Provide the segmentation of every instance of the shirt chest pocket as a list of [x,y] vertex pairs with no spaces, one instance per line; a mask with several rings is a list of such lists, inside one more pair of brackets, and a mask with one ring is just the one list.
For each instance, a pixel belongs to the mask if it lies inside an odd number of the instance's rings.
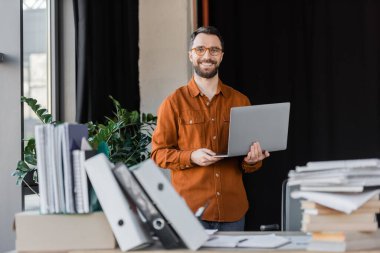
[[178,143],[179,149],[184,150],[203,148],[205,144],[205,116],[203,111],[199,110],[200,111],[187,111],[181,112],[180,117],[178,137]]

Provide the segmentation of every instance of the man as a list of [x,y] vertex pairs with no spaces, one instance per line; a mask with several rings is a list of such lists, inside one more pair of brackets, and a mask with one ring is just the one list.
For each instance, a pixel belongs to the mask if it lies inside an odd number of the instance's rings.
[[170,169],[172,184],[194,212],[203,206],[208,206],[202,216],[202,223],[205,228],[229,231],[244,231],[245,215],[248,208],[248,203],[242,179],[242,173],[247,173],[255,171],[261,167],[262,160],[269,156],[269,152],[261,150],[259,143],[253,143],[245,158],[236,157],[223,159],[214,157],[216,153],[226,152],[228,143],[230,108],[238,106],[246,106],[250,105],[249,99],[241,93],[222,83],[218,76],[218,69],[224,54],[224,47],[222,38],[218,30],[213,27],[201,27],[191,35],[190,50],[188,54],[194,68],[193,77],[186,86],[181,87],[164,100],[159,109],[157,126],[154,132],[152,142],[152,158],[160,167]]

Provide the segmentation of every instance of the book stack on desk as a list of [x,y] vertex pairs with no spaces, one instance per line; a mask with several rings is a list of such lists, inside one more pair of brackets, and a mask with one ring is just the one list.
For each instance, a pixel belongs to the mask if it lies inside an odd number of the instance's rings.
[[[90,213],[87,178],[84,167],[84,162],[87,154],[94,155],[94,151],[82,150],[82,143],[87,142],[88,132],[86,125],[64,123],[56,126],[49,124],[39,125],[35,127],[36,152],[37,158],[37,168],[40,199],[40,210],[42,214],[77,213]],[[85,148],[90,150],[90,147]]]
[[312,235],[312,239],[308,246],[307,250],[312,251],[319,251],[340,252],[361,250],[380,249],[380,236],[379,231],[373,232],[353,232],[355,231],[347,232],[342,232],[314,232]]
[[360,160],[354,160],[319,162],[309,162],[307,166],[299,167],[289,173],[289,179],[288,183],[291,185],[300,185],[300,191],[296,191],[291,193],[292,198],[301,198],[306,200],[301,201],[301,208],[303,212],[302,223],[302,231],[312,233],[312,240],[307,250],[320,251],[332,251],[363,250],[380,248],[380,235],[378,229],[378,223],[375,215],[380,212],[380,202],[379,198],[380,188],[380,160],[376,159],[362,159]]
[[378,227],[376,217],[376,213],[379,213],[380,206],[380,202],[378,199],[378,195],[377,195],[368,201],[355,211],[349,214],[342,212],[323,206],[312,201],[301,201],[301,207],[303,210],[302,227],[301,229],[305,232],[332,231],[336,230],[341,231],[363,231],[367,232],[376,231]]
[[91,149],[87,141],[88,130],[85,125],[64,123],[56,126],[51,124],[39,125],[35,127],[35,132],[40,208],[40,212],[22,212],[15,215],[16,247],[17,251],[61,251],[85,249],[112,249],[116,247],[115,238],[103,212],[90,213],[89,185],[84,166],[85,159],[97,153]]

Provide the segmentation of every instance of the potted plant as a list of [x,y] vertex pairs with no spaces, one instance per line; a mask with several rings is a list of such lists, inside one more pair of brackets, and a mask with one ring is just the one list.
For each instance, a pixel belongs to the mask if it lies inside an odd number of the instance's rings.
[[[111,162],[120,162],[125,163],[128,167],[141,162],[150,157],[150,152],[149,147],[151,140],[151,134],[156,124],[157,117],[151,114],[140,113],[137,111],[129,111],[122,107],[117,100],[110,96],[116,110],[112,118],[107,116],[104,124],[89,122],[87,124],[89,135],[89,142],[95,150],[101,150],[108,155]],[[25,180],[26,176],[32,174],[34,183],[38,183],[37,172],[37,164],[35,142],[35,138],[25,140],[25,145],[23,155],[23,159],[17,163],[17,167],[12,175],[17,177],[17,184],[23,182],[30,188],[31,188]],[[21,101],[27,104],[39,118],[43,124],[59,124],[60,122],[54,121],[51,114],[44,108],[40,106],[34,98],[21,97]]]

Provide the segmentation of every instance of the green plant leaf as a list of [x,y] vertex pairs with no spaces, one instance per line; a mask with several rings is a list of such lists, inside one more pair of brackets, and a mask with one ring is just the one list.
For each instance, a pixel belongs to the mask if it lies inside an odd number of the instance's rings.
[[22,175],[19,175],[16,181],[16,185],[21,185],[22,182],[26,175],[26,173]]
[[48,114],[43,115],[41,116],[44,123],[53,123],[52,120],[52,115]]
[[42,115],[47,112],[47,109],[41,108],[42,109],[38,109],[36,112],[38,115]]
[[16,184],[19,185],[23,180],[27,174],[29,172],[33,170],[22,160],[17,163],[17,167],[15,171],[12,174],[12,175],[17,177],[16,180]]
[[32,98],[28,98],[23,96],[21,98],[21,102],[23,102],[27,104],[33,111],[38,117],[41,121],[43,123],[47,124],[52,123],[52,118],[51,114],[48,113],[46,109],[42,108],[41,109],[41,105],[37,104],[37,100]]
[[132,123],[133,121],[134,123],[139,122],[139,113],[136,111],[132,111],[131,114],[130,118]]
[[36,139],[32,138],[28,140],[26,145],[24,149],[24,161],[29,164],[36,166],[37,164],[36,155],[35,144],[35,140]]
[[32,138],[28,140],[27,139],[27,143],[24,149],[24,152],[33,153],[35,153],[35,140],[36,139]]
[[36,158],[35,154],[24,154],[24,159],[26,163],[36,166],[37,164]]
[[147,120],[148,122],[153,121],[155,117],[151,114],[149,113],[147,116]]
[[108,157],[110,157],[110,151],[106,143],[107,142],[101,141],[103,142],[99,143],[98,150],[99,153],[103,153],[104,154]]
[[18,162],[17,165],[17,170],[21,172],[27,172],[31,170],[27,164],[27,163],[22,160]]

